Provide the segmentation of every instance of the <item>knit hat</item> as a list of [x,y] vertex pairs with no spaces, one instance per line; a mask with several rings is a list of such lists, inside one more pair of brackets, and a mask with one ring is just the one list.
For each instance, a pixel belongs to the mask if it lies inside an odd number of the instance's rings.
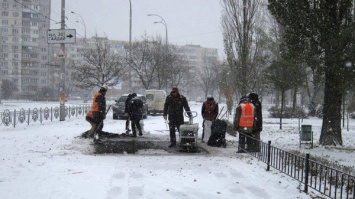
[[252,101],[259,101],[258,95],[257,94],[252,92],[253,93],[250,93],[248,94],[248,98]]
[[246,96],[242,96],[239,103],[246,102],[250,101],[248,100],[250,99]]
[[208,95],[207,97],[207,101],[214,101],[214,97],[212,95]]
[[172,89],[172,91],[174,91],[178,93],[179,91],[177,87],[175,85]]
[[101,85],[100,91],[108,92],[106,91],[108,91],[108,87],[105,83],[102,87]]

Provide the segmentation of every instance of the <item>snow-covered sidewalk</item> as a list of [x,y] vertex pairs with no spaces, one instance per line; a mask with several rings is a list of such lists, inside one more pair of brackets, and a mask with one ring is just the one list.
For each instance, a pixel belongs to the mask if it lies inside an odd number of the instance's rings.
[[[94,146],[89,143],[93,141],[77,137],[83,132],[89,129],[90,125],[82,118],[72,118],[62,122],[53,122],[49,124],[40,124],[20,125],[15,128],[11,127],[0,126],[0,155],[2,163],[0,165],[0,198],[16,199],[21,198],[125,198],[235,198],[268,198],[272,199],[279,198],[311,198],[308,194],[302,193],[303,186],[297,181],[273,169],[267,173],[265,164],[246,154],[236,154],[236,138],[228,135],[229,145],[225,148],[212,148],[210,154],[158,154],[150,150],[141,151],[136,154],[111,154],[99,155],[94,153]],[[278,126],[273,119],[265,118],[264,130],[262,136],[263,141],[271,140],[275,144],[284,149],[298,148],[297,130],[298,126],[297,120],[286,120],[283,131],[277,130]],[[161,116],[149,116],[144,122],[147,133],[158,136],[167,136],[166,126]],[[104,130],[110,132],[120,133],[124,131],[124,120],[112,120],[112,114],[106,118]],[[202,104],[196,103],[191,103],[191,109],[199,112]],[[195,122],[201,123],[201,117],[196,117]],[[320,152],[327,152],[325,148],[318,147]],[[350,157],[350,162],[354,163],[351,154],[347,153]],[[311,122],[316,126],[318,119]]]

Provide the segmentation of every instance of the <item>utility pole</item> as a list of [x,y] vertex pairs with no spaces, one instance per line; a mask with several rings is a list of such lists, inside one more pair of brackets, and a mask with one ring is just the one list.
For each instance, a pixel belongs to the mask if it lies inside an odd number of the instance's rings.
[[[63,56],[60,62],[60,66],[62,70],[60,89],[60,121],[65,121],[65,98],[66,92],[65,83],[66,73],[65,58],[66,60],[65,51],[65,43],[61,43],[60,46],[62,53],[63,51]],[[65,0],[61,0],[61,29],[65,29]]]
[[132,90],[132,67],[131,69],[132,59],[131,53],[132,45],[132,7],[131,0],[129,0],[130,6],[130,13],[129,30],[129,93],[130,93],[134,92]]

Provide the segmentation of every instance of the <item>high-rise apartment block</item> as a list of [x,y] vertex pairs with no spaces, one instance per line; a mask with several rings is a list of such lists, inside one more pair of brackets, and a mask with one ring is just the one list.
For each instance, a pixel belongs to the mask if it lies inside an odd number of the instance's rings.
[[48,56],[47,31],[50,25],[50,0],[1,0],[0,13],[1,11],[1,19],[0,38],[1,44],[0,53],[1,63],[0,61],[1,73],[0,80],[8,79],[14,83],[18,89],[17,95],[21,97],[33,97],[40,89],[48,84]]
[[[0,80],[11,80],[18,90],[13,97],[34,99],[38,98],[43,88],[49,88],[52,98],[57,98],[59,91],[59,85],[62,78],[66,78],[66,86],[69,91],[75,89],[75,85],[71,84],[70,78],[70,74],[73,70],[74,63],[80,63],[84,61],[81,53],[87,45],[93,45],[93,38],[76,38],[76,44],[67,44],[65,47],[65,75],[60,67],[61,58],[57,56],[61,50],[59,44],[48,44],[47,37],[47,32],[50,28],[51,0],[0,0],[0,12],[1,16],[0,21],[0,40],[1,44],[0,51]],[[213,59],[217,60],[217,49],[210,48],[206,48],[196,45],[187,45],[183,46],[175,46],[179,53],[187,59],[192,73],[198,73],[198,68],[202,67],[205,63],[206,59]],[[126,41],[121,41],[109,40],[106,38],[109,42],[115,53],[125,53],[125,47],[129,43]],[[140,91],[144,90],[140,83],[139,79],[133,72],[130,79],[130,87]],[[128,86],[128,82],[122,82],[121,92],[130,92]],[[80,97],[81,92],[88,92],[78,89],[76,92]],[[191,92],[191,94],[199,95],[199,92]],[[192,91],[189,87],[184,89]],[[40,96],[41,99],[46,96]]]

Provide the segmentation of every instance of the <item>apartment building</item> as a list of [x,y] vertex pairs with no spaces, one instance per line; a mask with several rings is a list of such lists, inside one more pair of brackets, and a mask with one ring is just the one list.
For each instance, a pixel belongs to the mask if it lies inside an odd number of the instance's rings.
[[48,53],[47,34],[50,24],[50,0],[1,0],[0,12],[1,14],[0,38],[1,44],[0,53],[1,63],[0,61],[1,73],[0,80],[9,79],[17,86],[18,90],[16,94],[20,97],[33,97],[40,89],[48,84]]
[[[60,68],[61,59],[57,56],[60,51],[60,44],[48,44],[47,39],[47,32],[50,27],[50,12],[51,0],[0,0],[0,12],[1,16],[0,21],[0,40],[1,44],[0,51],[0,80],[6,79],[11,80],[18,89],[14,96],[22,98],[36,98],[41,89],[45,87],[52,89],[54,93],[59,93],[59,85],[63,76],[69,79],[66,83],[67,88],[74,89],[74,86],[70,84],[70,74],[74,63],[83,61],[81,53],[85,46],[93,43],[93,38],[76,38],[76,44],[66,44],[65,53],[66,51],[65,59],[66,73],[63,75],[63,68]],[[217,60],[217,49],[209,49],[194,45],[188,45],[184,46],[176,46],[180,53],[189,61],[192,73],[198,68],[203,65],[203,60],[209,56],[215,56]],[[129,44],[127,41],[122,41],[108,40],[114,50],[118,53],[125,53],[124,46]],[[137,90],[141,87],[138,77],[133,74],[131,80],[131,87]],[[122,92],[129,92],[127,81],[121,83]]]

